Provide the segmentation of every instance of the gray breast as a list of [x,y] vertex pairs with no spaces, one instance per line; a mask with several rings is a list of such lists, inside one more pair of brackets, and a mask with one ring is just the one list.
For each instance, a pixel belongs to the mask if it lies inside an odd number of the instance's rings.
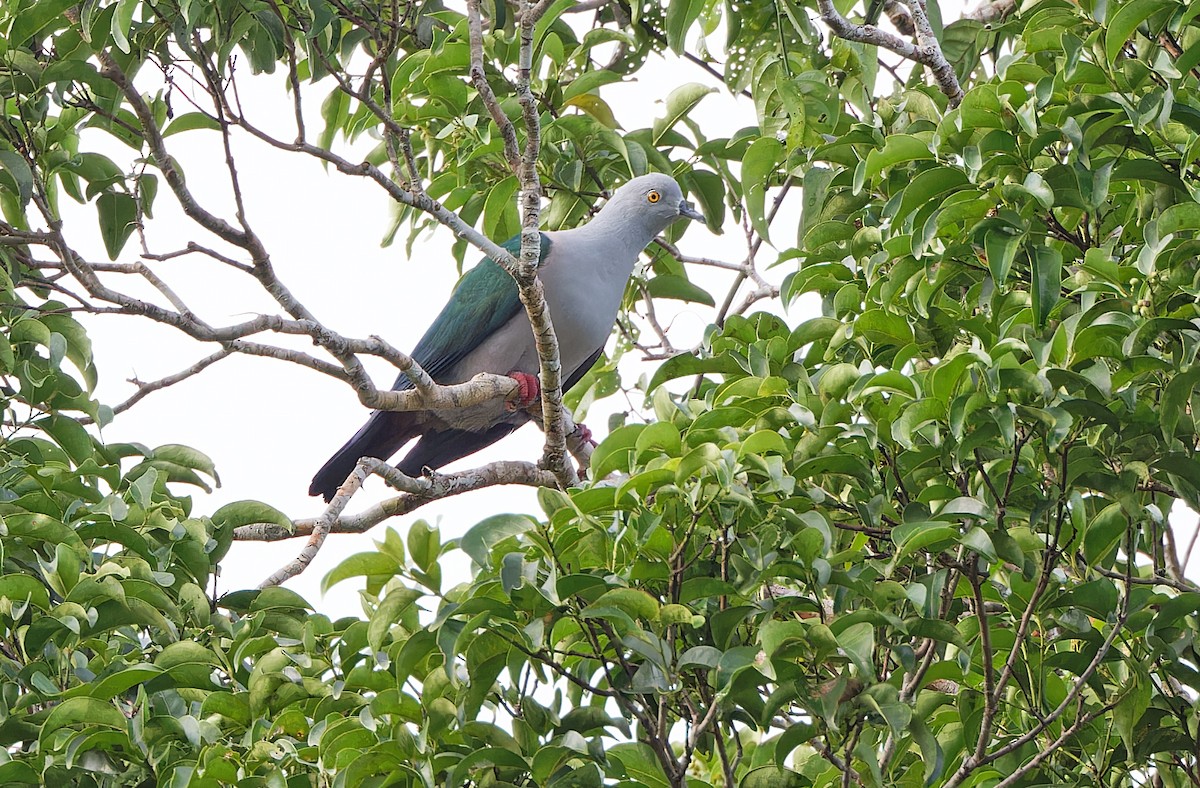
[[[540,273],[558,340],[564,380],[606,342],[614,324],[624,291],[640,250],[632,248],[628,242],[614,241],[597,243],[585,229],[549,233],[551,244],[549,255]],[[515,370],[537,375],[539,365],[531,326],[523,308],[510,321],[457,364],[449,379],[454,382],[463,382],[482,372],[505,374]],[[524,421],[521,415],[509,412],[498,402],[454,412],[438,412],[439,420],[457,428],[480,430],[502,421]]]

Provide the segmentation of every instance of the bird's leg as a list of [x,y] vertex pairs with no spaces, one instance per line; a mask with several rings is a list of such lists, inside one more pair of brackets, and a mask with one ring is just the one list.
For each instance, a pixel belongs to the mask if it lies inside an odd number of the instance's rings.
[[597,444],[593,437],[591,430],[585,425],[581,423],[576,425],[575,434],[582,444],[589,444],[594,448]]
[[506,402],[506,410],[514,411],[526,409],[540,399],[540,384],[537,375],[516,371],[511,371],[507,375],[518,383],[517,400]]

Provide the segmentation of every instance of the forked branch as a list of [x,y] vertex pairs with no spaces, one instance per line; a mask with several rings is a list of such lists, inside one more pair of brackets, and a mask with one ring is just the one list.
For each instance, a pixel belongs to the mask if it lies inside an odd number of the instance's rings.
[[904,0],[915,26],[917,43],[911,42],[871,24],[859,24],[850,21],[838,11],[832,0],[818,0],[818,8],[821,18],[837,37],[882,48],[929,68],[942,93],[947,96],[951,107],[956,107],[962,100],[964,93],[952,66],[945,57],[939,41],[933,33],[926,10],[925,0]]

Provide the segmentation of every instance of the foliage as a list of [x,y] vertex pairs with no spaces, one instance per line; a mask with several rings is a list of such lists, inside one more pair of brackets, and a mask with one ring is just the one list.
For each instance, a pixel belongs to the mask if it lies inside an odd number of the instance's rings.
[[[654,418],[619,422],[592,456],[592,485],[540,492],[543,516],[493,514],[454,540],[420,520],[345,561],[325,582],[365,579],[364,617],[331,621],[288,590],[238,591],[213,600],[204,593],[237,525],[286,517],[250,501],[198,518],[171,485],[216,477],[204,455],[182,447],[105,446],[79,423],[111,416],[88,396],[95,377],[83,328],[49,295],[58,284],[34,258],[63,197],[94,204],[107,254],[118,259],[157,195],[152,128],[170,136],[236,128],[275,144],[229,104],[179,113],[166,86],[152,88],[140,114],[120,78],[161,65],[172,79],[232,79],[235,50],[257,72],[285,71],[290,90],[326,91],[316,155],[342,169],[339,144],[374,136],[368,163],[425,183],[425,193],[496,240],[517,230],[516,180],[470,79],[466,19],[437,5],[331,3],[82,3],[43,0],[2,6],[4,115],[0,194],[5,220],[1,366],[8,380],[2,474],[0,781],[7,784],[643,786],[1190,784],[1197,779],[1197,591],[1167,516],[1179,505],[1200,506],[1196,413],[1200,117],[1198,8],[1171,0],[1035,2],[990,27],[967,19],[934,28],[967,93],[956,108],[918,72],[878,98],[883,55],[866,45],[824,38],[808,6],[792,2],[602,4],[591,30],[567,23],[568,1],[552,2],[533,33],[549,228],[577,225],[604,185],[651,168],[676,173],[716,228],[743,217],[749,231],[747,279],[763,241],[780,250],[784,302],[817,293],[822,315],[793,321],[767,312],[718,310],[703,347],[668,359],[643,384]],[[723,18],[726,85],[753,97],[756,121],[731,139],[709,139],[690,116],[712,88],[700,83],[675,88],[652,127],[622,131],[603,86],[643,72],[650,53],[709,52]],[[491,4],[485,74],[508,114],[520,112],[510,79],[519,46],[509,10]],[[718,303],[690,280],[682,257],[660,249],[629,306],[650,309],[649,295]],[[143,158],[131,169],[84,145],[83,129],[102,128]],[[585,404],[622,386],[612,362],[597,368],[575,396]],[[441,561],[456,550],[473,562],[469,581],[448,583]],[[407,224],[413,238],[434,220],[402,204],[392,234]],[[772,207],[790,195],[801,213],[797,232]],[[617,352],[640,341],[636,322]]]

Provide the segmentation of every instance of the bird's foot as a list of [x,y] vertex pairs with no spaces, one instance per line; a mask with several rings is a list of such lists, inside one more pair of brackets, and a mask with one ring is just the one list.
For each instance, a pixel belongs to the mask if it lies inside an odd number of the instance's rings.
[[518,371],[511,371],[507,375],[518,383],[517,400],[506,402],[506,409],[511,412],[526,409],[540,398],[540,384],[537,376]]
[[577,424],[575,430],[575,435],[582,444],[588,444],[594,448],[597,444],[590,429],[585,424]]

